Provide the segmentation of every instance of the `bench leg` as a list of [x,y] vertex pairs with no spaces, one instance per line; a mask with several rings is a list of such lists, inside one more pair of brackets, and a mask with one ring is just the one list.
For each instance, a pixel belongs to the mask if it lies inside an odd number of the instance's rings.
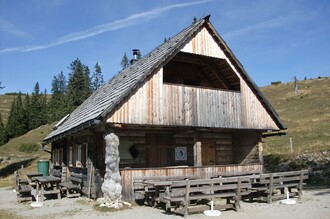
[[267,203],[270,204],[272,203],[272,192],[270,192],[267,196]]

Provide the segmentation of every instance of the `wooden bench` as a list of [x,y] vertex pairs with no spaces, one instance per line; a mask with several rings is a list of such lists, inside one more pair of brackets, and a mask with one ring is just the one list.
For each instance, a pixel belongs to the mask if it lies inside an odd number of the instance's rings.
[[190,213],[195,212],[200,212],[205,210],[209,210],[210,208],[207,204],[203,204],[202,200],[208,200],[208,201],[220,198],[226,199],[226,204],[219,204],[215,203],[214,209],[224,209],[233,208],[237,211],[239,210],[241,197],[243,195],[247,195],[250,193],[251,185],[251,181],[249,177],[228,177],[226,178],[200,179],[194,180],[177,181],[173,181],[171,185],[166,191],[163,200],[166,204],[166,210],[171,212],[174,207],[174,212],[182,215],[186,216]]
[[81,173],[77,173],[71,172],[67,182],[60,183],[60,186],[62,193],[66,194],[66,197],[80,197],[81,195],[81,191],[83,180],[83,174]]
[[164,192],[162,191],[156,191],[156,187],[151,184],[146,182],[155,181],[153,182],[162,181],[162,182],[167,181],[181,180],[190,179],[197,179],[200,177],[198,176],[193,175],[189,175],[187,176],[149,176],[135,177],[133,181],[133,184],[134,192],[144,199],[144,202],[148,204],[149,205],[155,206],[158,201],[158,197],[154,197],[158,194],[155,193]]
[[42,173],[34,172],[29,172],[31,173],[27,173],[27,176],[29,184],[31,187],[36,188],[36,183],[35,178],[40,176],[44,176],[43,175]]
[[[289,193],[289,197],[293,197],[297,196],[300,198],[302,195],[302,191],[304,183],[303,180],[308,179],[308,170],[302,170],[300,171],[280,172],[274,173],[270,173],[260,174],[260,180],[258,184],[253,185],[252,189],[255,197],[262,197],[266,196],[267,203],[271,203],[275,199],[283,199],[287,197],[287,195],[283,193],[286,188]],[[295,189],[295,191],[292,190]]]
[[16,190],[17,200],[18,202],[25,201],[32,201],[32,193],[31,195],[32,188],[29,184],[28,180],[22,179],[16,179]]
[[248,176],[254,179],[256,179],[260,177],[260,174],[262,174],[262,171],[258,170],[249,170],[251,171],[234,172],[220,172],[214,173],[211,177],[211,178],[222,177],[241,177]]

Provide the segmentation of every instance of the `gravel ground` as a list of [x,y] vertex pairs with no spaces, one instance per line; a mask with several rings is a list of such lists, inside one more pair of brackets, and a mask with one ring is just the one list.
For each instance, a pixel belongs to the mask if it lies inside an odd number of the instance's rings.
[[[83,197],[79,198],[63,198],[60,200],[53,199],[45,200],[42,207],[34,208],[30,206],[30,202],[20,203],[16,202],[16,193],[9,188],[0,188],[0,210],[16,215],[23,218],[53,219],[60,218],[62,219],[67,218],[79,219],[98,218],[103,219],[107,218],[118,219],[150,219],[184,218],[181,216],[173,214],[168,214],[162,209],[150,208],[152,207],[133,205],[131,208],[115,212],[105,212],[93,209],[98,204]],[[302,199],[298,200],[296,205],[283,205],[278,201],[271,204],[252,202],[254,203],[242,202],[241,205],[242,209],[238,212],[231,210],[223,211],[221,215],[213,218],[230,218],[241,219],[245,218],[262,219],[283,219],[287,218],[294,219],[330,219],[330,188],[310,188],[304,190]],[[187,216],[187,218],[210,218],[200,213]]]

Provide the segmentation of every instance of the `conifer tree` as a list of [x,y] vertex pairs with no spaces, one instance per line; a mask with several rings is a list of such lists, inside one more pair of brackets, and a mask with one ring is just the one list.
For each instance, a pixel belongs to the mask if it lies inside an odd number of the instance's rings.
[[43,117],[47,115],[44,115],[42,99],[42,93],[40,93],[39,83],[37,82],[35,85],[34,90],[32,94],[30,105],[30,113],[29,130],[35,129],[41,125],[45,124]]
[[127,57],[126,52],[125,52],[121,62],[122,71],[123,70],[129,66],[129,61]]
[[8,137],[10,138],[19,136],[25,133],[29,130],[28,127],[27,117],[23,105],[22,101],[21,92],[20,91],[18,95],[15,99],[12,104],[7,123],[6,128],[6,129],[8,133]]
[[93,73],[92,80],[91,78],[91,83],[92,91],[94,92],[99,88],[105,84],[105,82],[103,78],[102,71],[100,66],[97,62],[94,68],[95,68],[95,69]]
[[24,104],[23,106],[25,110],[26,120],[27,126],[29,130],[30,118],[31,120],[30,106],[31,108],[30,103],[30,95],[29,97],[28,93],[25,95]]
[[71,63],[69,69],[72,71],[69,73],[69,77],[67,91],[67,97],[68,109],[67,113],[70,113],[72,111],[81,104],[82,104],[84,100],[88,98],[92,92],[91,91],[90,80],[89,75],[89,71],[88,67],[84,66],[78,58],[76,60]]
[[63,73],[63,71],[56,76],[53,77],[52,85],[52,89],[51,91],[52,93],[51,98],[48,104],[48,108],[49,122],[53,122],[59,120],[65,116],[67,112],[67,106],[65,94],[67,86],[66,78],[65,77]]
[[6,129],[3,123],[1,113],[0,114],[0,146],[4,144],[8,141],[8,137]]

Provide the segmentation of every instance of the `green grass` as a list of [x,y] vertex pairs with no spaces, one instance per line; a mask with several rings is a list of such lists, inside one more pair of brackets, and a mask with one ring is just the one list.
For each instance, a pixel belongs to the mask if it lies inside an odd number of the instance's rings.
[[323,78],[319,79],[299,81],[298,86],[299,94],[294,94],[294,84],[292,83],[273,85],[261,88],[261,90],[279,114],[281,118],[288,128],[286,136],[265,138],[264,149],[265,154],[286,154],[291,153],[290,144],[290,138],[292,138],[293,152],[294,155],[305,153],[326,151],[330,150],[330,82],[330,78]]
[[[52,129],[52,125],[45,125],[33,130],[19,137],[12,139],[4,145],[0,146],[0,157],[2,161],[0,165],[0,176],[1,178],[0,183],[0,187],[13,186],[12,174],[16,171],[19,171],[19,174],[24,178],[27,172],[37,172],[37,160],[50,160],[50,154],[41,150],[41,144],[43,139],[50,133]],[[39,146],[39,150],[33,153],[23,152],[19,151],[19,147],[23,144],[36,144]],[[23,164],[23,169],[21,168]],[[48,150],[51,148],[47,148]]]

